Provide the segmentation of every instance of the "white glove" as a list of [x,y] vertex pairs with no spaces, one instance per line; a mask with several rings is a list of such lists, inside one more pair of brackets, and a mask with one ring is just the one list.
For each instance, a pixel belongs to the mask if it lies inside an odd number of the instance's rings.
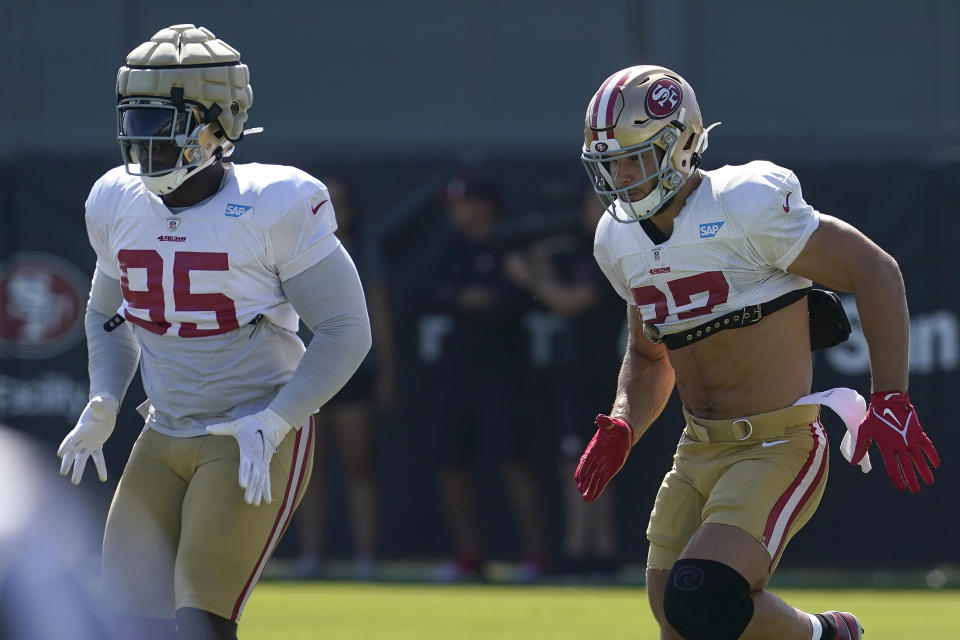
[[285,435],[294,427],[269,408],[237,420],[208,426],[207,432],[216,435],[233,436],[238,442],[240,453],[239,476],[239,486],[245,490],[244,499],[248,504],[260,505],[261,501],[272,503],[270,476],[270,463]]
[[90,399],[75,427],[64,439],[58,448],[57,455],[62,458],[60,471],[61,475],[68,475],[72,466],[73,470],[71,478],[72,484],[76,485],[80,483],[88,459],[92,456],[100,481],[104,482],[108,479],[102,447],[114,430],[119,403],[115,397],[108,393],[102,393]]

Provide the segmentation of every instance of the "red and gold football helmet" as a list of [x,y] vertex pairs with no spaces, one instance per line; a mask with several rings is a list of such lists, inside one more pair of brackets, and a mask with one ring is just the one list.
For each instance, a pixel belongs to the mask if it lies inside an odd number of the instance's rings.
[[[705,130],[696,97],[692,88],[680,75],[663,67],[648,65],[628,67],[613,74],[602,84],[591,100],[586,111],[584,141],[581,158],[597,194],[618,222],[636,222],[650,217],[662,208],[684,183],[700,162],[700,154],[707,148],[707,133],[715,124]],[[636,156],[643,168],[643,155],[655,158],[656,171],[642,170],[632,183],[618,186],[610,171],[611,161]],[[645,197],[632,201],[628,193],[647,181],[656,179],[656,185]]]

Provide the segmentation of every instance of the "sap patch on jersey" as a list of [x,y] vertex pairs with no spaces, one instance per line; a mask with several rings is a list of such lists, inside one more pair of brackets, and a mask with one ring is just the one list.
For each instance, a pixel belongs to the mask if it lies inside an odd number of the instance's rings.
[[711,238],[715,237],[724,223],[722,220],[717,222],[712,222],[701,224],[699,226],[699,237],[702,239]]
[[225,210],[225,216],[234,218],[239,217],[252,208],[252,206],[242,205],[241,204],[227,203]]

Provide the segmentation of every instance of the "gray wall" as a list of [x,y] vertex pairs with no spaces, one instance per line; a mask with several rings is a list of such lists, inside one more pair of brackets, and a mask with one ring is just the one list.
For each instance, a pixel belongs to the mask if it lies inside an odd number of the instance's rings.
[[35,153],[79,155],[113,148],[114,73],[127,52],[163,26],[184,21],[206,26],[241,51],[251,68],[255,95],[251,123],[266,126],[266,133],[247,149],[272,156],[321,157],[483,152],[573,152],[579,145],[582,114],[590,95],[610,72],[636,62],[658,62],[682,72],[697,89],[705,119],[725,122],[712,138],[729,152],[761,155],[776,150],[780,158],[956,158],[960,147],[960,73],[960,4],[951,0],[864,0],[792,3],[752,0],[737,2],[595,0],[344,2],[221,2],[163,3],[120,0],[93,2],[1,0],[0,19],[5,26],[0,45],[0,158]]

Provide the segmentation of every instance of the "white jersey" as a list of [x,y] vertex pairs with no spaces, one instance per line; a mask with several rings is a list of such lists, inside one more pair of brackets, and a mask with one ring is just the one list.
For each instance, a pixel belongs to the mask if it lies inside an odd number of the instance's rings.
[[223,187],[209,199],[175,213],[146,188],[139,177],[128,175],[122,166],[111,170],[94,184],[85,206],[88,236],[97,256],[97,270],[122,283],[123,301],[117,312],[132,325],[141,348],[141,378],[150,403],[146,425],[173,436],[202,435],[205,426],[262,410],[293,373],[305,349],[296,333],[300,318],[284,296],[281,283],[319,262],[337,248],[336,220],[326,187],[314,177],[292,167],[257,164],[227,164]]
[[596,230],[594,252],[597,262],[619,295],[637,307],[644,324],[653,323],[664,335],[680,332],[732,311],[768,301],[793,290],[811,286],[811,281],[785,272],[819,224],[819,213],[803,200],[799,182],[792,172],[764,160],[741,166],[727,166],[703,173],[702,184],[692,192],[675,220],[670,239],[656,245],[639,224],[623,224],[604,214]]

